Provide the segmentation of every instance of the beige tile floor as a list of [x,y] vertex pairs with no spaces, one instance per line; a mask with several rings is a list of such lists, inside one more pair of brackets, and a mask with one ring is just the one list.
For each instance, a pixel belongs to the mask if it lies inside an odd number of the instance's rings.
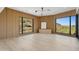
[[0,51],[78,51],[79,49],[79,40],[75,38],[61,35],[53,34],[42,34],[38,33],[40,34],[31,34],[23,36],[16,38],[4,39],[0,39]]

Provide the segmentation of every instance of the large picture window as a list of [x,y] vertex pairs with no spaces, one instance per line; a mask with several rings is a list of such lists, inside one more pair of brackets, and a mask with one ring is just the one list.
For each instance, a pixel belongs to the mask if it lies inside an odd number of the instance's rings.
[[69,32],[69,17],[64,17],[66,18],[60,18],[56,20],[56,32],[63,33],[64,33],[68,34]]
[[20,34],[30,33],[33,32],[33,20],[31,19],[29,19],[25,17],[21,17],[20,20]]
[[72,35],[75,35],[76,31],[76,16],[68,16],[70,17],[65,17],[56,19],[56,32],[59,33]]
[[71,16],[71,35],[76,35],[76,16]]

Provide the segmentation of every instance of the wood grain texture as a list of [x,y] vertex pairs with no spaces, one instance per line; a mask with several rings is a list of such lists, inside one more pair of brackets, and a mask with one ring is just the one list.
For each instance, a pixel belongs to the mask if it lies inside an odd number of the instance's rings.
[[2,38],[6,38],[17,37],[19,36],[19,32],[20,28],[19,30],[20,24],[19,26],[20,22],[19,24],[20,20],[20,17],[25,17],[31,19],[35,20],[34,21],[34,32],[37,32],[38,28],[38,18],[37,17],[26,13],[22,13],[22,12],[11,9],[7,8],[5,8],[0,15],[0,29],[1,27],[0,32],[0,36],[1,40]]
[[[54,15],[46,16],[44,16],[40,17],[40,21],[39,28],[42,21],[48,22],[47,23],[47,29],[51,29],[53,34],[54,32],[55,34],[55,20],[58,18],[70,16],[76,15],[76,10],[72,10],[64,12]],[[41,21],[41,19],[42,19],[42,20]]]
[[4,9],[0,14],[0,39],[1,39],[4,38],[2,39],[6,38],[6,23],[7,25],[6,20],[6,9]]
[[[56,15],[50,15],[50,16],[42,16],[42,17],[35,16],[30,14],[32,14],[24,13],[24,12],[17,11],[9,8],[6,8],[0,13],[0,37],[2,39],[2,38],[18,37],[19,36],[19,22],[20,22],[20,17],[26,17],[34,20],[34,32],[37,33],[39,32],[39,30],[41,28],[40,26],[42,21],[46,21],[47,22],[47,29],[51,29],[52,30],[52,33],[55,33],[55,20],[56,18],[65,17],[65,16],[71,16],[76,14],[76,11],[75,10],[67,11],[67,12],[64,12],[59,14],[56,14]],[[42,18],[43,18],[43,19]],[[41,20],[42,19],[42,20]]]

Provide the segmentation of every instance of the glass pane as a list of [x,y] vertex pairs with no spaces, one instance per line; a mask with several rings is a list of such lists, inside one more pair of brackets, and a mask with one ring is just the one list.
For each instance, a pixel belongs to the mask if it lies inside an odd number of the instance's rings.
[[71,16],[71,34],[74,35],[76,34],[76,16]]
[[28,19],[24,17],[23,20],[23,33],[28,33],[32,32],[32,19]]
[[22,18],[20,16],[20,34],[22,34]]
[[47,28],[46,24],[47,26],[47,22],[41,22],[41,29],[46,29]]
[[69,17],[64,17],[66,18],[60,18],[56,20],[56,32],[61,33],[69,34]]

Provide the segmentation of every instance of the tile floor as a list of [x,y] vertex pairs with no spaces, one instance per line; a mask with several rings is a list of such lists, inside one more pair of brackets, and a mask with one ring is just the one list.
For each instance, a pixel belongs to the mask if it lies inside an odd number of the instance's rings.
[[0,39],[0,51],[79,51],[79,40],[76,38],[66,36],[54,34],[43,34],[37,33],[39,34],[34,33],[36,34],[31,34],[22,36],[17,38],[4,39]]

